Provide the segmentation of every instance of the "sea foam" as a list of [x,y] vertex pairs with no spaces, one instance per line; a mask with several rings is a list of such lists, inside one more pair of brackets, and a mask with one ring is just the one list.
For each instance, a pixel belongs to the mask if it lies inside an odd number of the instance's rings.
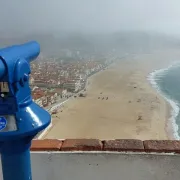
[[167,94],[162,91],[157,81],[163,76],[167,73],[168,73],[168,70],[173,67],[177,67],[180,66],[180,62],[178,61],[174,61],[171,65],[166,68],[161,69],[157,70],[152,71],[154,72],[149,73],[147,78],[152,86],[153,87],[157,90],[157,91],[171,106],[172,107],[170,121],[172,124],[173,132],[172,132],[175,139],[179,140],[180,138],[179,133],[178,135],[178,130],[179,128],[177,124],[176,123],[176,117],[178,116],[180,108],[179,109],[179,104],[174,100],[170,98]]

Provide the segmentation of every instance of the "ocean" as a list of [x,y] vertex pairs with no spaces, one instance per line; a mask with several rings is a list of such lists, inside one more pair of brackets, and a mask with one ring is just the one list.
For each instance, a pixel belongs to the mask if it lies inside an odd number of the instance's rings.
[[149,74],[148,79],[153,87],[161,94],[166,101],[168,101],[172,108],[171,113],[170,122],[172,122],[173,132],[174,138],[178,140],[180,139],[180,112],[179,114],[180,108],[180,62],[178,61],[174,62],[168,67],[163,69],[156,70]]

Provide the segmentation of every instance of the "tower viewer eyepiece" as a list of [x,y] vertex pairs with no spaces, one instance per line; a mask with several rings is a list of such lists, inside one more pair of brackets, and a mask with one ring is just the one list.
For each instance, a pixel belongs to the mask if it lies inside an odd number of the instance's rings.
[[5,59],[9,63],[14,64],[16,60],[21,59],[25,59],[29,62],[33,61],[36,57],[37,58],[40,52],[40,45],[36,41],[32,41],[21,45],[15,45],[1,49],[0,50],[0,55],[1,59],[0,62],[0,79],[4,74],[6,70],[5,64],[3,63],[3,59]]

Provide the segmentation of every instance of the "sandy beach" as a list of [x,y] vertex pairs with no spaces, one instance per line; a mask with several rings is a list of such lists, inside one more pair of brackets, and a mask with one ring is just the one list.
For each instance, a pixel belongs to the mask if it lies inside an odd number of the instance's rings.
[[74,98],[65,103],[56,115],[53,115],[53,126],[43,138],[56,138],[60,139],[71,138],[89,138],[110,139],[125,139],[129,138],[146,140],[147,139],[172,139],[171,128],[168,121],[170,114],[170,106],[157,92],[150,84],[147,79],[148,74],[154,70],[166,67],[170,63],[175,60],[180,59],[180,52],[177,50],[164,50],[166,51],[161,51],[150,54],[142,54],[130,56],[109,67],[109,68],[90,77],[88,81],[87,96]]

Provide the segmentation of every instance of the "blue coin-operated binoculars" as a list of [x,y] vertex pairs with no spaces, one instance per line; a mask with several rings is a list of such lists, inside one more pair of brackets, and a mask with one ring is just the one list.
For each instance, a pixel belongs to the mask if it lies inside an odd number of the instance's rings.
[[51,118],[49,113],[47,112],[32,101],[31,92],[29,85],[30,65],[29,63],[33,60],[39,55],[40,51],[40,47],[38,43],[34,42],[30,42],[22,45],[18,45],[9,47],[8,48],[0,49],[0,151],[1,155],[2,167],[3,176],[4,180],[32,180],[31,174],[30,151],[31,140],[42,130],[47,127],[50,123]]

